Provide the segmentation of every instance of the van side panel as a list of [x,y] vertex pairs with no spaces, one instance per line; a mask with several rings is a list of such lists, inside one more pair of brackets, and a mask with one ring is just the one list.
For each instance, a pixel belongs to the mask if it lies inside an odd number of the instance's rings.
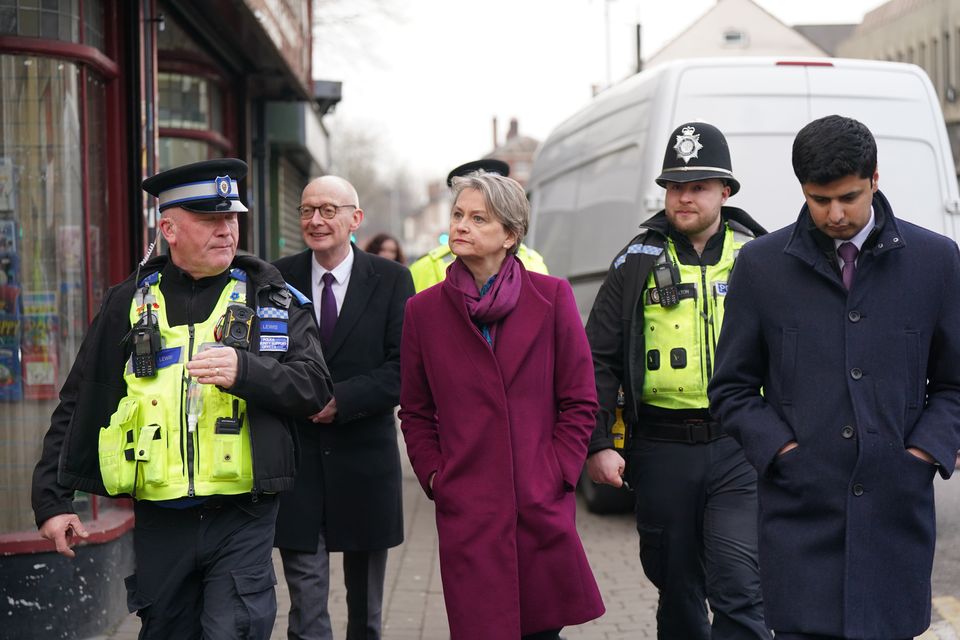
[[952,221],[946,216],[946,202],[956,198],[956,174],[942,159],[952,157],[949,147],[941,148],[946,140],[945,127],[936,97],[926,76],[920,68],[909,65],[894,65],[887,68],[809,67],[811,120],[835,113],[859,119],[872,131],[877,141],[879,184],[892,205],[897,216],[946,235],[953,235]]

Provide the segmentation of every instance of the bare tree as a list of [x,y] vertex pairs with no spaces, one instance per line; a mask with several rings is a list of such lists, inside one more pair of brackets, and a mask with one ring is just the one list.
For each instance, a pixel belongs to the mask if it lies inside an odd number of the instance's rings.
[[395,0],[314,0],[312,32],[316,69],[318,60],[325,60],[337,68],[344,63],[355,64],[378,64],[382,62],[369,44],[375,41],[378,30],[402,24],[406,20],[403,5]]
[[358,192],[366,217],[360,232],[361,247],[365,240],[380,232],[388,233],[399,238],[402,234],[403,219],[416,210],[418,204],[412,179],[402,170],[389,169],[389,163],[384,158],[384,147],[375,134],[365,130],[357,130],[341,123],[331,134],[332,173],[350,180]]

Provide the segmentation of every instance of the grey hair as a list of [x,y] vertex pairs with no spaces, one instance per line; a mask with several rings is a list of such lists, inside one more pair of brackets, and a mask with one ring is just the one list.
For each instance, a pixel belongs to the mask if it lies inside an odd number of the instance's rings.
[[522,186],[513,179],[494,173],[479,170],[462,176],[454,177],[451,185],[454,198],[454,205],[462,192],[467,189],[474,189],[481,194],[489,211],[508,231],[516,236],[516,243],[510,248],[509,253],[516,254],[529,228],[530,212],[530,205]]

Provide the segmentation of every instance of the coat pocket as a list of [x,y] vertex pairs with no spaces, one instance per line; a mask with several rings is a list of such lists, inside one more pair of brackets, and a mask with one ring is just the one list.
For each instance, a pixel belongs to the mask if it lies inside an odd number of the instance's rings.
[[109,426],[100,429],[98,443],[98,452],[100,472],[105,489],[109,495],[131,494],[134,492],[138,465],[135,453],[139,431],[137,426],[139,402],[136,398],[127,397],[121,400],[116,411],[112,414]]

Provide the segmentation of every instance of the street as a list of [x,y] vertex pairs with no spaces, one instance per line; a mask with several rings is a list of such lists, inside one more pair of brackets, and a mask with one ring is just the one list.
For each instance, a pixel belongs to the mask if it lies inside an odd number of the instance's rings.
[[[562,635],[568,640],[618,640],[655,638],[656,591],[643,575],[638,556],[638,541],[632,514],[598,516],[587,512],[581,501],[578,506],[578,528],[603,596],[607,611],[603,618],[584,625],[565,629]],[[384,637],[388,640],[445,640],[448,636],[439,570],[433,503],[424,496],[404,456],[405,543],[390,552],[384,598]],[[960,640],[960,483],[957,479],[947,482],[937,479],[936,484],[938,511],[938,543],[933,582],[933,621],[931,627],[919,640]],[[332,556],[330,607],[335,638],[345,637],[346,609],[340,555]],[[285,640],[289,599],[278,554],[274,553],[277,576],[278,614],[271,640]],[[109,638],[116,640],[135,640],[140,622],[131,614]]]

